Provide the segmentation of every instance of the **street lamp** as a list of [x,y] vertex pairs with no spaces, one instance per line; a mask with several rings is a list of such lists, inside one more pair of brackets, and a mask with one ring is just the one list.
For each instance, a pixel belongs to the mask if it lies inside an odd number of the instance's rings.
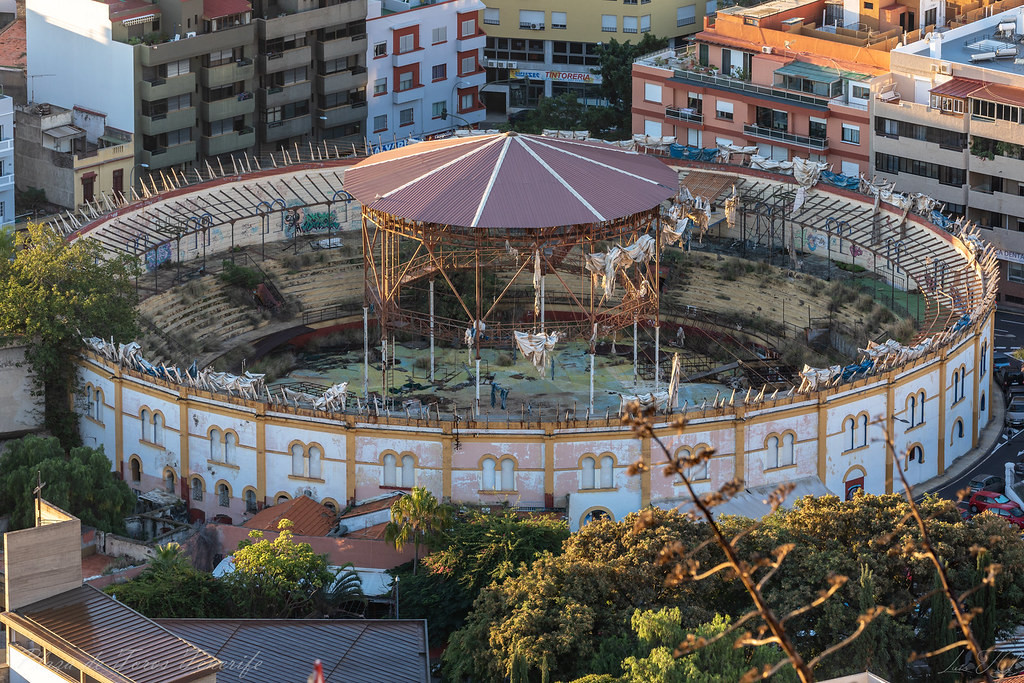
[[129,201],[131,201],[131,194],[134,193],[138,196],[135,190],[135,173],[136,168],[148,169],[150,165],[146,163],[137,163],[130,169],[130,182]]

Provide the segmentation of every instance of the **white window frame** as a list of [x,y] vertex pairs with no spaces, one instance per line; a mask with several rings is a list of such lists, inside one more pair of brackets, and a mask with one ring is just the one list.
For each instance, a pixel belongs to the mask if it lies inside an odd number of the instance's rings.
[[442,43],[447,42],[447,26],[440,26],[432,29],[432,44],[438,44]]
[[618,32],[618,15],[601,14],[601,32]]
[[[373,122],[374,125],[373,132],[377,132],[387,130],[388,127],[387,122],[387,114],[381,114],[374,117]],[[379,125],[382,121],[383,125]]]
[[489,25],[500,25],[500,8],[485,8],[484,11],[483,23]]
[[559,11],[551,11],[551,28],[562,30],[567,29],[567,13]]
[[677,8],[677,28],[696,24],[696,5],[689,5]]
[[[842,123],[842,142],[853,145],[860,145],[861,130],[860,127],[852,125],[846,123]],[[856,139],[848,139],[848,132],[850,132],[850,137]]]
[[414,108],[410,107],[399,111],[399,125],[402,126],[414,125],[415,121],[415,113]]
[[663,95],[662,91],[662,87],[660,84],[645,82],[644,85],[644,100],[650,102],[661,104]]
[[415,34],[402,34],[399,38],[398,54],[405,54],[416,50],[416,45]]

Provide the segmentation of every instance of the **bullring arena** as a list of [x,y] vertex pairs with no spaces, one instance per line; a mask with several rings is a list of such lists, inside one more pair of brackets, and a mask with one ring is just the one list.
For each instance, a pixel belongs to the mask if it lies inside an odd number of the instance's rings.
[[[418,485],[453,503],[565,509],[573,529],[600,514],[616,519],[650,504],[669,507],[685,502],[683,490],[657,468],[663,453],[621,425],[620,406],[634,397],[658,405],[658,434],[671,450],[715,449],[705,468],[690,473],[698,492],[716,490],[731,478],[743,479],[753,510],[774,486],[791,481],[798,493],[892,492],[900,466],[911,485],[936,476],[975,446],[989,416],[995,283],[992,252],[966,226],[940,226],[872,195],[822,182],[801,190],[792,177],[737,166],[658,158],[593,143],[501,134],[421,143],[361,160],[317,153],[194,178],[151,178],[140,200],[59,220],[70,239],[95,238],[111,253],[129,254],[145,265],[138,282],[146,339],[139,349],[91,340],[81,359],[81,431],[86,445],[102,446],[131,488],[172,490],[188,501],[193,519],[226,516],[237,523],[260,507],[305,494],[337,509]],[[890,343],[849,305],[819,306],[826,280],[855,271],[871,281],[875,299],[919,321],[910,338]],[[215,273],[233,268],[227,262],[259,273],[261,282],[240,298]],[[243,370],[288,348],[289,368],[278,377]],[[895,459],[886,451],[885,434],[910,457]],[[721,312],[725,304],[757,309],[744,317]],[[636,460],[653,466],[631,478],[625,469]],[[669,424],[681,413],[688,419],[682,433]],[[205,367],[217,360],[228,375]],[[820,360],[805,368],[793,358]]]

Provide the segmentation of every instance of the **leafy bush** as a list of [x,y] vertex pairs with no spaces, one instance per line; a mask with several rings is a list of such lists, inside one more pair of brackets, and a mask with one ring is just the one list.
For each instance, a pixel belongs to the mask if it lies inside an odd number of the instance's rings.
[[258,285],[264,281],[264,276],[256,269],[238,265],[229,260],[223,260],[223,270],[219,277],[223,281],[228,284],[245,288],[246,289],[253,289]]

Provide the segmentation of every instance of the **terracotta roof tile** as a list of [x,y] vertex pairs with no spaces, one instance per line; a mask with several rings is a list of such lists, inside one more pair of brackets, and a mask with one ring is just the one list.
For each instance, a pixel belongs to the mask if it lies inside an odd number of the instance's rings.
[[287,519],[293,522],[292,533],[298,536],[325,536],[334,526],[338,517],[326,507],[306,496],[301,496],[265,509],[246,521],[243,525],[248,528],[266,531],[277,531],[279,520]]

